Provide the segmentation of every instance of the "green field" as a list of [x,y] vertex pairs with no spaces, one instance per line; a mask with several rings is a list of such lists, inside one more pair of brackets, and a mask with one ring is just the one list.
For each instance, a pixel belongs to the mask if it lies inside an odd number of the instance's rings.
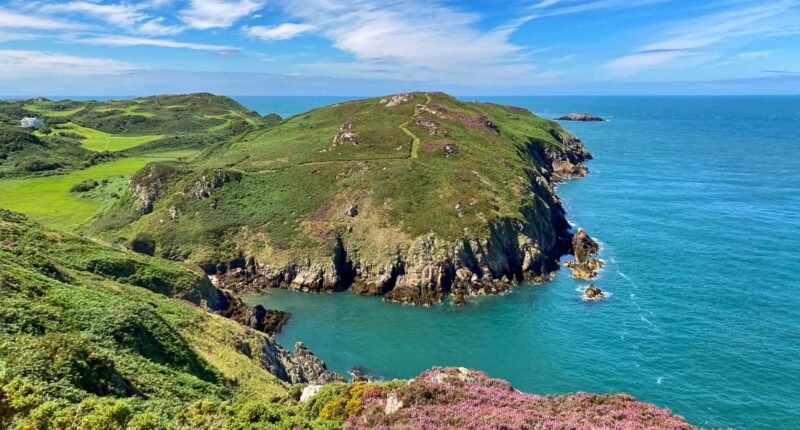
[[24,108],[29,111],[38,113],[43,115],[54,116],[69,116],[74,114],[84,109],[84,106],[80,106],[72,109],[66,110],[58,110],[50,109],[46,106],[52,105],[52,102],[40,102],[38,103],[25,105]]
[[161,135],[125,136],[118,136],[98,130],[82,126],[72,123],[68,123],[57,130],[66,131],[84,136],[87,139],[81,140],[81,146],[86,149],[94,151],[119,151],[132,148],[151,141],[161,138]]
[[[21,179],[0,179],[0,208],[12,210],[25,213],[33,219],[57,230],[72,230],[88,220],[104,206],[103,200],[83,197],[79,194],[70,192],[72,186],[86,179],[93,179],[99,181],[105,178],[124,176],[126,178],[149,162],[161,160],[168,160],[192,156],[197,152],[189,150],[158,153],[148,157],[134,157],[121,159],[62,175]],[[116,184],[120,181],[111,181]]]

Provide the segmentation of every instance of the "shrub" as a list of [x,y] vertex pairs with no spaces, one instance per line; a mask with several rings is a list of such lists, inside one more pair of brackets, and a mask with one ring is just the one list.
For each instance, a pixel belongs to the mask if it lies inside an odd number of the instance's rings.
[[156,244],[155,240],[150,236],[144,233],[138,233],[135,238],[131,242],[131,249],[135,252],[151,256],[155,255]]
[[74,185],[70,188],[70,192],[74,192],[81,193],[90,191],[97,187],[99,184],[98,182],[92,179],[86,179]]

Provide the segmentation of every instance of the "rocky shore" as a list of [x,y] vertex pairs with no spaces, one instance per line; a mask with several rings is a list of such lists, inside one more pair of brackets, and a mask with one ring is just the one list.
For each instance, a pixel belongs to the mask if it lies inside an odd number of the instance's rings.
[[526,194],[536,197],[530,203],[520,208],[523,219],[496,219],[487,225],[488,237],[465,235],[457,241],[439,239],[434,233],[419,237],[407,250],[402,250],[379,266],[360,258],[359,249],[348,246],[346,235],[339,239],[328,261],[307,260],[300,264],[293,263],[280,267],[262,263],[250,256],[223,263],[212,263],[201,265],[217,287],[237,293],[256,291],[265,288],[285,288],[308,292],[335,292],[349,289],[360,295],[384,296],[385,301],[402,304],[428,306],[440,303],[449,296],[457,304],[463,304],[469,296],[507,293],[511,287],[523,281],[538,283],[546,281],[559,266],[559,258],[564,254],[577,252],[576,261],[581,261],[576,273],[590,273],[592,265],[602,264],[598,259],[583,263],[586,250],[582,230],[573,237],[562,205],[554,190],[555,183],[562,180],[580,178],[589,172],[584,163],[593,158],[579,139],[567,132],[561,131],[553,135],[563,147],[530,146],[528,157],[546,166],[540,172],[529,172],[528,182],[522,185]]

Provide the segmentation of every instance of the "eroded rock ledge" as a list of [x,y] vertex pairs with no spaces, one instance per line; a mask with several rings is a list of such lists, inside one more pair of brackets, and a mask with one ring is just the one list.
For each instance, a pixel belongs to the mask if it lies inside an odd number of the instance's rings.
[[465,234],[460,240],[446,241],[431,234],[417,238],[410,247],[379,265],[366,263],[359,255],[359,250],[347,246],[346,238],[340,238],[329,260],[292,263],[282,267],[273,267],[246,256],[228,262],[202,265],[216,286],[238,293],[274,287],[310,292],[334,292],[349,289],[358,294],[383,296],[389,302],[428,306],[439,303],[451,295],[455,303],[463,303],[468,296],[506,293],[514,285],[522,281],[543,282],[559,267],[558,259],[571,251],[574,242],[564,210],[554,191],[554,183],[564,179],[581,177],[589,171],[582,163],[592,158],[579,139],[566,132],[559,132],[555,137],[563,146],[543,148],[539,145],[530,145],[528,156],[544,168],[529,172],[524,194],[529,197],[520,203],[521,219],[500,218],[489,223],[487,237],[478,237]]

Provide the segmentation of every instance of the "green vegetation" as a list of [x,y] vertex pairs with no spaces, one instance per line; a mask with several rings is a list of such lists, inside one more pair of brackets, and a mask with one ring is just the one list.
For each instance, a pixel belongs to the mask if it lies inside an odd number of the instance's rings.
[[[127,181],[130,175],[150,162],[192,156],[196,151],[182,151],[157,153],[151,157],[129,157],[107,162],[66,174],[29,178],[0,179],[0,208],[7,208],[26,213],[33,219],[59,230],[72,230],[86,222],[101,210],[115,201],[114,194],[118,197],[126,191]],[[100,185],[90,193],[73,193],[70,189],[86,180],[102,180],[109,179],[106,183]]]
[[248,428],[341,428],[341,420],[320,420],[319,406],[296,403],[298,391],[291,392],[262,366],[258,352],[266,336],[249,330],[229,320],[202,310],[198,305],[214,298],[213,289],[205,278],[175,263],[107,247],[73,235],[47,231],[16,213],[0,210],[0,343],[0,428],[184,429],[211,428],[239,429]]
[[[416,238],[431,232],[447,241],[461,237],[465,229],[478,236],[487,234],[490,220],[501,218],[522,219],[525,207],[539,205],[528,195],[532,153],[546,147],[562,148],[556,136],[564,131],[556,123],[539,118],[527,111],[484,103],[464,103],[442,93],[412,93],[396,105],[378,98],[341,103],[307,112],[247,133],[238,139],[213,147],[179,174],[163,180],[152,214],[140,215],[135,198],[125,198],[90,227],[93,234],[133,237],[140,232],[149,232],[158,238],[160,249],[175,251],[198,263],[229,260],[242,253],[279,267],[283,264],[328,256],[341,238],[352,249],[361,250],[360,258],[379,264]],[[219,184],[206,184],[215,171],[236,178]],[[343,215],[350,204],[360,207],[357,218]],[[170,207],[182,213],[181,218],[166,223]],[[209,188],[198,196],[184,189]]]
[[[261,117],[228,98],[203,93],[177,96],[159,96],[127,100],[97,101],[48,100],[42,99],[11,101],[0,101],[0,177],[25,177],[33,175],[61,174],[85,168],[119,156],[135,156],[150,155],[155,152],[206,148],[247,132],[262,125]],[[18,127],[21,117],[38,115],[46,124],[37,131],[23,130]]]
[[142,144],[156,140],[163,136],[157,135],[131,136],[115,136],[109,133],[104,132],[75,124],[70,122],[70,123],[63,124],[52,130],[52,134],[62,136],[71,137],[75,137],[81,140],[81,146],[86,149],[94,151],[119,151],[132,148]]

